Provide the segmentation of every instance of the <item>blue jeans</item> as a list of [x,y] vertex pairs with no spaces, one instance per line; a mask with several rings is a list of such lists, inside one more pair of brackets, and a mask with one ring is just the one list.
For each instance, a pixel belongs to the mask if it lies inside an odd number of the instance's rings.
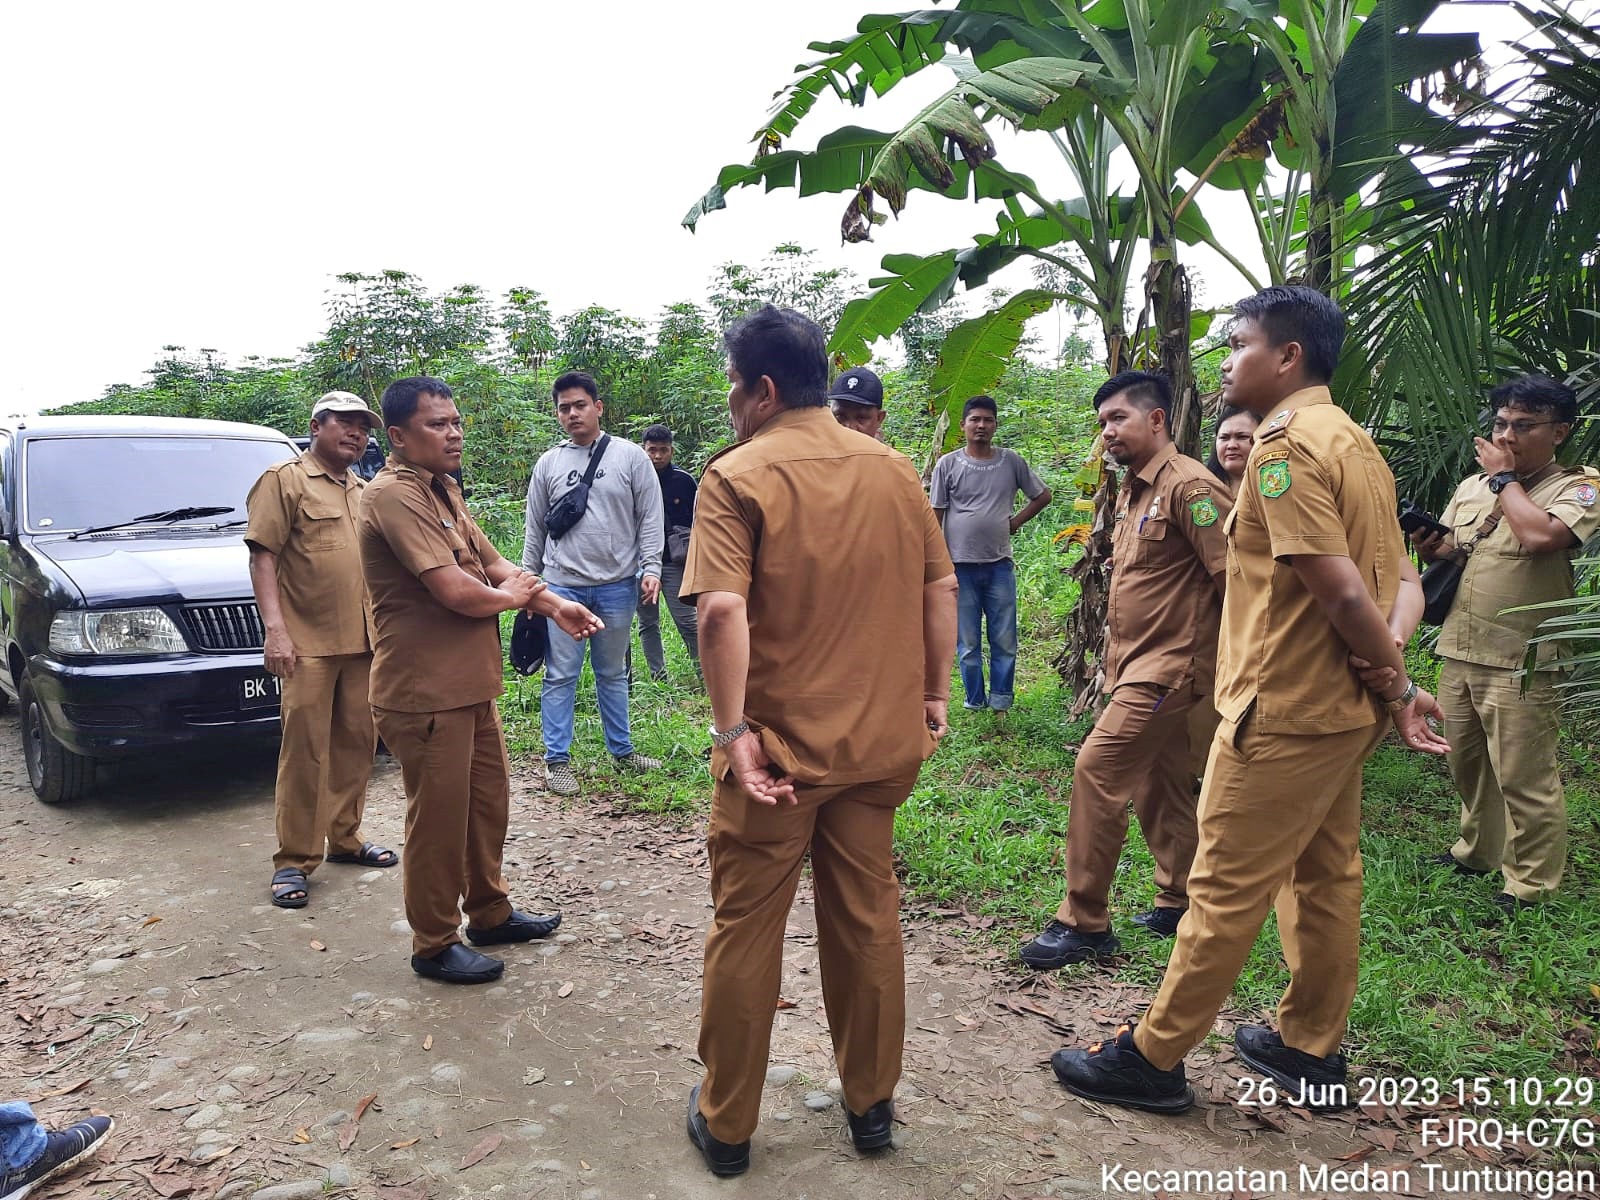
[[597,699],[607,747],[615,757],[633,753],[629,721],[629,693],[627,657],[638,598],[638,581],[632,576],[611,584],[582,587],[549,586],[557,595],[584,604],[604,622],[605,629],[586,641],[575,640],[552,621],[548,622],[548,645],[542,689],[541,718],[546,763],[568,762],[572,743],[576,692],[587,645],[595,680]]
[[36,1119],[29,1105],[21,1101],[0,1102],[0,1172],[19,1170],[33,1164],[45,1150],[47,1143],[47,1133]]
[[[1012,706],[1017,646],[1017,595],[1014,564],[1009,558],[990,563],[955,563],[959,588],[958,609],[958,656],[966,706],[1006,711]],[[983,666],[982,625],[987,624],[990,664],[989,687],[986,694]]]

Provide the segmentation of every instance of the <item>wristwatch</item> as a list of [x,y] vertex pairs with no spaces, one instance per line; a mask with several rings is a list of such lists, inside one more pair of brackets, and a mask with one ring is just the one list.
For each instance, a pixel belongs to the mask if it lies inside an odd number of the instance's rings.
[[1395,713],[1402,711],[1415,700],[1419,692],[1419,688],[1415,681],[1408,681],[1408,685],[1398,697],[1384,699],[1384,704],[1389,711]]
[[750,727],[747,720],[742,720],[726,731],[718,731],[714,725],[709,728],[714,748],[721,750],[746,733],[750,732]]
[[1488,487],[1492,494],[1499,495],[1510,483],[1518,481],[1517,473],[1513,470],[1505,470],[1490,476],[1488,480]]

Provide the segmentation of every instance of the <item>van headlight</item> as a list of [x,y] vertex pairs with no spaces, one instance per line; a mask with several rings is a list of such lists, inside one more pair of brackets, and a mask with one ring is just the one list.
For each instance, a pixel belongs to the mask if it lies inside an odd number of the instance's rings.
[[58,613],[51,625],[49,643],[51,650],[63,655],[131,655],[185,653],[190,648],[173,621],[158,607],[124,610],[100,611],[69,610]]

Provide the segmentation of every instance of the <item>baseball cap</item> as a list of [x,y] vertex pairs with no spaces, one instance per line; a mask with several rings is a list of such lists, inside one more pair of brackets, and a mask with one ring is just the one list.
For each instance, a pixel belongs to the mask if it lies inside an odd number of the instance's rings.
[[840,400],[882,409],[883,405],[883,388],[878,376],[870,369],[859,367],[845,371],[835,378],[826,396],[827,400]]
[[332,391],[321,396],[314,406],[311,416],[315,419],[328,412],[347,414],[358,413],[365,416],[369,429],[376,428],[379,423],[378,417],[358,395],[344,391]]

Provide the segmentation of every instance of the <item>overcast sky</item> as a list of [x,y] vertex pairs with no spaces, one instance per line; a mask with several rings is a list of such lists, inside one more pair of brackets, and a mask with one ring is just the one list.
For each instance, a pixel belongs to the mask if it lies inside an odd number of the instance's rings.
[[[0,253],[10,392],[0,410],[25,411],[93,397],[113,382],[139,383],[164,344],[216,348],[235,361],[247,354],[291,356],[324,328],[323,302],[337,272],[404,268],[436,289],[470,281],[497,295],[514,284],[540,289],[559,313],[597,302],[648,318],[676,299],[700,299],[717,264],[755,261],[777,242],[796,241],[870,278],[883,254],[957,246],[993,222],[992,212],[918,193],[872,245],[841,247],[837,231],[845,197],[739,191],[692,236],[678,222],[726,163],[750,158],[750,136],[796,65],[818,57],[805,44],[848,36],[865,7],[861,0],[813,0],[789,6],[737,0],[618,0],[602,5],[495,0],[460,5],[328,0],[248,5],[159,1],[143,4],[6,4],[0,34],[11,51],[0,91],[6,113],[5,158],[14,168]],[[845,121],[892,129],[949,83],[948,72],[934,67],[884,103],[855,112],[826,99],[802,132],[801,145]],[[1194,257],[1210,301],[1224,302],[1244,290],[1237,275],[1205,255]],[[1008,165],[1038,172],[1047,192],[1065,196],[1069,186],[1047,159],[1020,158],[1001,144]],[[1236,246],[1254,242],[1242,210],[1208,213]]]

